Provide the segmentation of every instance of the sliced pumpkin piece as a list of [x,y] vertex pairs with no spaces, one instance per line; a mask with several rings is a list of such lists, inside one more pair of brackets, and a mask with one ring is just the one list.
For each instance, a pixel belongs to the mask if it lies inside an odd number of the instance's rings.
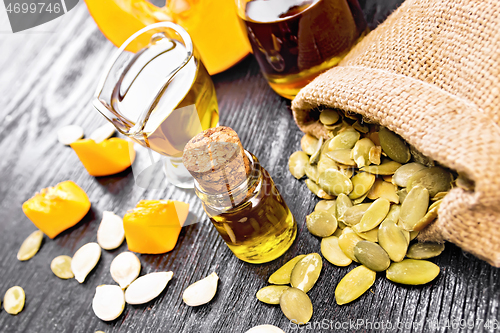
[[22,209],[26,216],[42,231],[49,237],[53,238],[63,231],[75,225],[86,215],[90,208],[91,204],[87,195],[78,185],[71,181],[64,181],[53,187],[43,189],[32,198],[23,203]]
[[123,171],[130,167],[135,159],[135,152],[132,142],[119,138],[111,138],[101,142],[98,144],[93,140],[89,139],[79,140],[70,145],[76,153],[89,174],[95,177],[112,175]]
[[133,252],[149,254],[157,254],[171,251],[175,247],[180,232],[189,212],[189,204],[183,202],[167,200],[143,200],[138,203],[136,207],[125,214],[123,221],[125,235],[129,250]]
[[[219,73],[234,65],[247,55],[251,49],[246,36],[238,20],[235,8],[234,0],[217,0],[207,1],[185,0],[168,0],[168,6],[160,7],[155,6],[146,0],[84,0],[91,15],[102,32],[113,44],[119,47],[134,33],[150,24],[165,21],[170,21],[178,24],[188,31],[196,48],[200,52],[203,63],[211,75]],[[147,35],[132,44],[125,50],[135,53],[148,44]]]

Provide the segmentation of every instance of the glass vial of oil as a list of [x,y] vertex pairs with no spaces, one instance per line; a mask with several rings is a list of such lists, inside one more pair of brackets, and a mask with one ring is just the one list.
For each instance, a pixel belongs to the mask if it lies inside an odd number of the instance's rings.
[[280,194],[268,172],[261,166],[257,158],[249,152],[244,150],[236,133],[228,127],[218,127],[204,131],[192,139],[184,148],[183,163],[195,179],[195,192],[202,201],[204,209],[215,227],[230,249],[239,259],[251,263],[262,263],[271,261],[282,255],[292,244],[296,236],[296,225],[294,217]]

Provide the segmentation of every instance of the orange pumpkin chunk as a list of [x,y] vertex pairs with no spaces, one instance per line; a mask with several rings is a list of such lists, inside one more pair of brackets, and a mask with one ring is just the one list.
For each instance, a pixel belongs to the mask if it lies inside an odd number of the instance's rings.
[[22,209],[26,216],[42,231],[49,237],[53,238],[63,231],[75,225],[86,215],[90,208],[91,204],[86,193],[78,185],[71,181],[64,181],[53,187],[43,189],[32,198],[23,203]]
[[135,158],[135,151],[133,148],[133,143],[120,138],[111,138],[98,143],[90,139],[78,140],[70,145],[76,153],[89,174],[95,177],[112,175],[123,171],[131,166]]
[[125,235],[129,250],[137,253],[154,254],[169,252],[175,247],[182,227],[189,213],[189,204],[183,202],[166,200],[143,200],[138,203],[136,207],[128,212],[123,219]]

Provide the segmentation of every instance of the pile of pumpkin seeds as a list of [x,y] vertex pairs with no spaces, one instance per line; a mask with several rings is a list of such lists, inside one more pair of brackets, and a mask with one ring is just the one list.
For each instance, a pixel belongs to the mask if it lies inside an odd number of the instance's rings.
[[354,261],[362,265],[349,272],[339,283],[335,292],[337,304],[344,304],[355,300],[371,287],[375,280],[376,272],[386,271],[386,277],[393,282],[414,285],[429,283],[439,274],[439,267],[425,259],[437,256],[444,250],[444,244],[424,243],[411,243],[424,228],[437,218],[439,206],[445,196],[455,184],[460,186],[452,172],[438,165],[431,159],[423,155],[397,135],[386,128],[366,122],[358,115],[330,109],[326,109],[320,112],[319,120],[328,131],[329,139],[319,139],[307,134],[301,140],[302,151],[293,152],[289,160],[289,170],[295,178],[300,179],[306,176],[305,184],[314,194],[324,200],[318,202],[313,213],[306,217],[306,225],[311,234],[322,238],[321,252],[325,259],[337,266],[348,266]]

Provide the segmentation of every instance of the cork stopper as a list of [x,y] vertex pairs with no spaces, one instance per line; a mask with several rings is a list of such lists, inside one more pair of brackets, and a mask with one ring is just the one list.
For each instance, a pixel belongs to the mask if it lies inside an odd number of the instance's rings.
[[229,192],[246,180],[250,172],[250,162],[245,153],[237,133],[229,127],[219,126],[202,132],[190,140],[185,146],[183,156],[183,163],[186,168],[197,181],[202,189],[207,192],[212,194]]

